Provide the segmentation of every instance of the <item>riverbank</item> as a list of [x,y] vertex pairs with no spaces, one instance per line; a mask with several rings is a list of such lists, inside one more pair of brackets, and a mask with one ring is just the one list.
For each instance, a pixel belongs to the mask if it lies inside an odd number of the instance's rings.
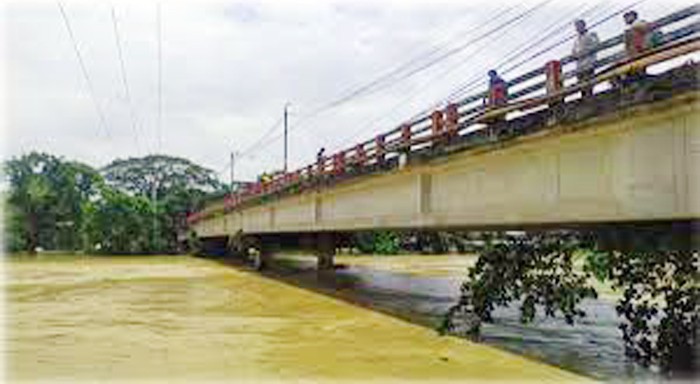
[[571,373],[490,347],[448,337],[439,337],[432,330],[247,271],[226,266],[212,261],[180,256],[156,257],[80,257],[72,263],[65,260],[13,260],[6,263],[7,329],[7,372],[9,380],[135,380],[188,381],[197,380],[300,381],[431,380],[574,381],[587,379]]

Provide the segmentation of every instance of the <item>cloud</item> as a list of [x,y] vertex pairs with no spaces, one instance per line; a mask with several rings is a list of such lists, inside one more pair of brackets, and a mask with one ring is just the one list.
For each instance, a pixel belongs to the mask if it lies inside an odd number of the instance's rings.
[[[109,3],[63,1],[93,85],[95,98],[106,119],[109,136],[103,130],[56,2],[12,2],[5,6],[5,42],[1,59],[5,64],[6,86],[7,157],[36,149],[51,152],[99,166],[117,157],[135,156],[156,151],[181,156],[220,171],[225,166],[231,150],[247,147],[281,117],[284,104],[291,101],[290,157],[294,166],[311,161],[320,145],[335,150],[388,129],[450,93],[456,86],[481,73],[519,46],[535,39],[544,26],[558,21],[566,23],[566,15],[573,15],[586,4],[555,0],[521,24],[500,32],[423,72],[302,122],[306,114],[412,58],[440,47],[454,47],[475,36],[468,31],[509,6],[517,6],[514,15],[535,2],[403,1],[170,1],[161,3],[162,37],[162,126],[158,131],[158,75],[156,17],[157,3],[146,0],[114,3],[136,121],[134,129],[120,71]],[[250,179],[265,169],[281,167],[282,142],[276,141],[240,162],[236,173]],[[666,13],[670,6],[649,3],[639,9],[651,19]],[[613,21],[598,33],[609,37],[622,27]],[[571,47],[563,45],[550,53],[554,57],[567,53]],[[600,8],[601,14],[621,5],[609,2]]]

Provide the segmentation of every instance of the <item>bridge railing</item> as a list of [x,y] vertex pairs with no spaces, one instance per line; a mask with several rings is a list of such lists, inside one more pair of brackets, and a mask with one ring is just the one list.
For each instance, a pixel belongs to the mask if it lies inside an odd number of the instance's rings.
[[317,188],[323,185],[323,181],[346,176],[366,170],[382,169],[385,164],[401,161],[400,156],[425,148],[442,145],[458,137],[464,139],[471,135],[477,135],[496,118],[506,120],[512,116],[520,116],[558,104],[565,103],[565,99],[587,88],[609,83],[614,79],[641,68],[665,62],[700,50],[698,38],[700,6],[693,5],[651,22],[652,29],[663,31],[663,40],[660,46],[631,57],[624,49],[625,37],[624,33],[601,42],[596,50],[597,58],[594,64],[596,75],[592,80],[582,83],[576,81],[576,58],[570,55],[562,58],[549,68],[542,66],[521,75],[507,82],[509,91],[508,104],[496,108],[488,107],[484,102],[488,95],[487,91],[479,92],[381,134],[370,140],[362,142],[296,170],[275,176],[269,181],[256,183],[241,192],[225,196],[223,204],[215,204],[188,217],[188,222],[192,223],[202,219],[230,211],[242,205],[262,201],[280,192],[294,193],[309,188]]

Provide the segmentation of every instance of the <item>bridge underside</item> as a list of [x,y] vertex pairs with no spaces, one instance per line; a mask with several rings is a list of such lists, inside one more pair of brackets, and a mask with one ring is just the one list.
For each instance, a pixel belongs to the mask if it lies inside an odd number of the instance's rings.
[[515,136],[469,149],[440,148],[441,156],[416,156],[408,160],[408,165],[386,172],[357,177],[295,195],[276,197],[265,203],[251,206],[201,221],[193,227],[200,238],[231,236],[238,233],[253,234],[290,234],[328,232],[344,232],[375,229],[430,229],[469,228],[476,229],[598,225],[602,223],[691,221],[700,217],[700,145],[700,117],[696,88],[660,101],[647,101],[626,108],[610,107],[610,101],[593,100],[581,104],[575,112],[593,116],[567,123],[546,114],[542,115],[538,124],[521,129]]

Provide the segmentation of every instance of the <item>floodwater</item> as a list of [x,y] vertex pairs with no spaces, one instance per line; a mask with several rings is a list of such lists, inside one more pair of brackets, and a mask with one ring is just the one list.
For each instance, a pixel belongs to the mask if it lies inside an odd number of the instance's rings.
[[[442,319],[442,315],[457,301],[460,286],[469,268],[477,259],[472,256],[442,255],[430,256],[403,255],[399,256],[337,256],[335,262],[342,267],[330,273],[315,273],[314,268],[315,258],[295,255],[291,256],[279,256],[276,265],[268,274],[304,286],[317,289],[344,300],[359,304],[435,329]],[[531,324],[520,324],[518,307],[500,308],[494,312],[494,324],[486,324],[482,327],[481,342],[600,380],[658,381],[662,379],[659,374],[637,364],[626,357],[621,333],[618,328],[619,319],[615,310],[616,293],[608,286],[595,283],[600,299],[583,301],[582,306],[587,315],[572,327],[560,318],[540,318]]]
[[364,381],[374,378],[383,382],[393,380],[497,380],[562,382],[586,379],[581,376],[491,347],[451,337],[438,337],[433,330],[317,292],[249,271],[245,268],[214,261],[181,256],[167,257],[52,257],[35,260],[14,260],[6,262],[6,367],[9,380],[78,381],[232,381]]

